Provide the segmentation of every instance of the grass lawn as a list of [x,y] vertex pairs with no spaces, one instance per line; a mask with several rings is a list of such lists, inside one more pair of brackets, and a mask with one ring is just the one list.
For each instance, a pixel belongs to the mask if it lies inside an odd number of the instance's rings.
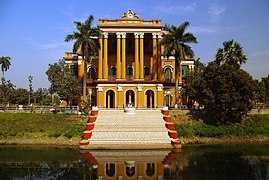
[[218,143],[216,144],[229,143],[269,143],[269,114],[254,115],[250,115],[242,121],[244,122],[228,125],[217,125],[219,126],[205,124],[202,120],[195,120],[190,116],[186,115],[182,115],[177,111],[171,111],[170,114],[172,117],[175,124],[175,130],[179,132],[179,137],[183,142],[188,143],[201,144],[199,143],[206,144],[213,144]]
[[[59,114],[17,113],[0,113],[0,144],[45,145],[59,145],[78,146],[87,121],[86,116]],[[180,140],[184,143],[191,144],[204,144],[249,143],[269,143],[269,114],[259,115],[251,115],[241,123],[230,125],[225,125],[215,126],[206,124],[199,120],[194,120],[191,116],[185,115],[181,115],[179,111],[171,111],[170,114],[172,117],[175,124],[175,130],[178,131]]]
[[62,114],[45,114],[23,113],[0,113],[0,144],[41,144],[64,145],[78,145],[87,120],[85,116],[70,115]]

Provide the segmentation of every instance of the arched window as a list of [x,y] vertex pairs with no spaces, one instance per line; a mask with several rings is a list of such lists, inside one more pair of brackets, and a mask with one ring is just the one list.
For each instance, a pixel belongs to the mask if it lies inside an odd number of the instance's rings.
[[72,74],[76,76],[78,76],[78,65],[71,65],[70,69]]
[[143,78],[147,79],[148,78],[150,74],[150,70],[149,67],[144,67],[144,75],[145,77]]
[[165,71],[165,81],[167,82],[171,82],[171,69],[170,68],[166,68]]
[[90,67],[88,71],[89,80],[90,79],[95,79],[95,69],[92,67]]
[[184,77],[188,72],[188,66],[182,66],[181,71],[182,69],[182,77]]
[[115,67],[111,67],[110,71],[110,75],[115,76],[116,76],[117,68]]
[[132,67],[128,67],[127,70],[127,75],[132,76],[133,74],[133,68]]

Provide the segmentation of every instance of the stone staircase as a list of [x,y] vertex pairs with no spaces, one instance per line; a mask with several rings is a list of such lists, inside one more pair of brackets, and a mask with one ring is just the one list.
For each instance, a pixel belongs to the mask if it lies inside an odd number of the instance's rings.
[[[89,120],[86,126],[86,130],[83,135],[83,139],[80,144],[80,149],[160,149],[173,148],[171,141],[174,139],[170,137],[169,131],[166,127],[166,123],[160,110],[136,110],[134,114],[127,114],[122,110],[99,110],[98,115],[95,120]],[[93,118],[94,116],[90,116]]]

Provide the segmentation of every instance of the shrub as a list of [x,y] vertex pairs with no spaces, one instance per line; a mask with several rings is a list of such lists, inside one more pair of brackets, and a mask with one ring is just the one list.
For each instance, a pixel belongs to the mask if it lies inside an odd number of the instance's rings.
[[77,136],[75,137],[80,137],[82,134],[84,130],[84,125],[76,125],[72,126],[69,130],[68,128],[68,131],[64,133],[64,136],[70,139],[71,138]]

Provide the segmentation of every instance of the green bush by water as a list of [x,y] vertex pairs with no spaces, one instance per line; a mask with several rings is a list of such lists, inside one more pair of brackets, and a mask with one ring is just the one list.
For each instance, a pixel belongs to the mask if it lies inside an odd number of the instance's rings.
[[208,125],[200,122],[196,122],[183,124],[176,124],[175,126],[175,130],[178,131],[180,137],[192,137],[196,136],[201,137],[211,137],[216,138],[214,137],[233,136],[241,136],[262,135],[269,135],[269,115],[252,115],[254,116],[250,116],[250,120],[247,120],[241,123],[238,123],[230,125],[220,125],[216,126],[212,125]]

